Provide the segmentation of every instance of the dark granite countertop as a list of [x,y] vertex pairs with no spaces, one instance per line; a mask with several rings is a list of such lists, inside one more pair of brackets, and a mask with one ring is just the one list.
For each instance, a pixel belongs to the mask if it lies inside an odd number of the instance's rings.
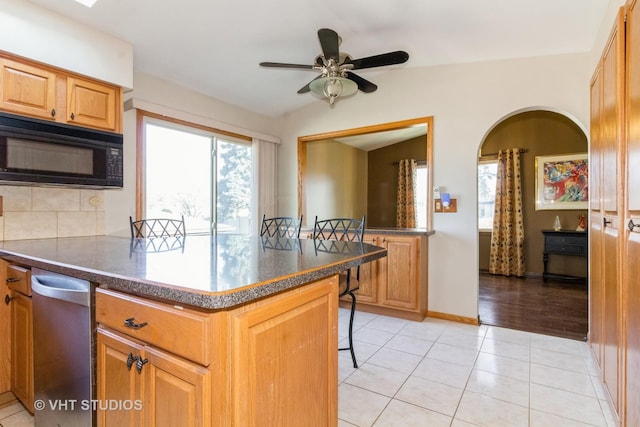
[[[407,235],[430,236],[435,234],[435,230],[428,229],[424,228],[404,228],[382,227],[365,227],[365,236],[369,234],[384,234],[403,235]],[[313,232],[313,224],[311,227],[307,226],[301,228],[301,236],[307,235],[311,235]]]
[[299,239],[278,239],[233,235],[217,235],[145,240],[111,236],[99,236],[8,241],[0,243],[0,256],[10,261],[84,279],[122,291],[165,301],[208,309],[222,309],[244,303],[335,274],[348,268],[386,256],[386,250],[372,245],[349,242],[334,242]]

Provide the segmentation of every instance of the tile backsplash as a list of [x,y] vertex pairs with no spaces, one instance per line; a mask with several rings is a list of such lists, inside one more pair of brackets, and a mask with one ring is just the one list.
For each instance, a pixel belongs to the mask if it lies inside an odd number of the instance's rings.
[[14,240],[27,239],[100,235],[104,234],[105,225],[104,202],[103,190],[43,187],[0,185],[0,195],[3,199],[2,210],[0,218],[0,240]]

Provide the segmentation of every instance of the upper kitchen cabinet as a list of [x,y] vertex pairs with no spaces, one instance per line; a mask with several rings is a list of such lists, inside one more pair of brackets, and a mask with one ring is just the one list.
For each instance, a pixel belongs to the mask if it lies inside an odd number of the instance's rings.
[[1,104],[0,108],[18,114],[22,114],[47,119],[55,119],[56,113],[56,74],[52,71],[0,57],[1,77],[0,94]]
[[67,77],[67,122],[73,124],[115,131],[116,129],[117,105],[119,105],[120,93],[118,88],[108,85],[85,79],[71,77]]
[[113,132],[122,133],[122,91],[120,87],[58,69],[0,52],[0,110],[16,114]]

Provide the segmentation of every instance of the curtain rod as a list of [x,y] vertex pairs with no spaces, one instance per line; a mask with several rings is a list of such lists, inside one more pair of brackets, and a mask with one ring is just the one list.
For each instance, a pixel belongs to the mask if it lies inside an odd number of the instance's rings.
[[[498,155],[498,153],[492,153],[490,154],[481,154],[478,158],[482,160],[487,159],[497,159]],[[522,154],[526,153],[530,150],[526,149],[519,149],[519,153]]]
[[[416,163],[419,165],[426,165],[426,160],[416,160]],[[399,161],[395,161],[391,163],[393,164],[391,165],[399,165]]]

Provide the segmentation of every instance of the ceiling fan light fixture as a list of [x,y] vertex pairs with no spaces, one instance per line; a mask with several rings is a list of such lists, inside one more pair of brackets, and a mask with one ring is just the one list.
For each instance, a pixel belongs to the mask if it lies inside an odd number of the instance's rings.
[[329,103],[333,104],[338,97],[343,96],[349,96],[354,94],[358,89],[357,84],[351,80],[347,78],[335,76],[328,76],[326,77],[321,77],[311,82],[309,85],[310,90],[317,95],[323,96],[329,99]]

